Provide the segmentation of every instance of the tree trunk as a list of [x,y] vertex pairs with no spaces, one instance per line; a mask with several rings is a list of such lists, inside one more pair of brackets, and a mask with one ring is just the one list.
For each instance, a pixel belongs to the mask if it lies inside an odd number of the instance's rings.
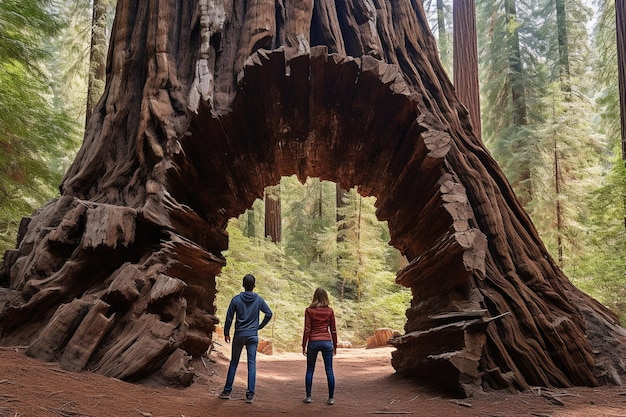
[[[337,181],[336,186],[336,210],[335,215],[337,228],[336,239],[337,247],[339,247],[344,240],[344,235],[342,231],[345,227],[345,221],[344,223],[345,216],[341,213],[341,209],[345,206],[344,199],[345,194],[346,195],[347,191],[341,187],[341,186]],[[340,288],[340,300],[344,301],[345,291],[345,283],[343,279]],[[335,260],[335,264],[338,265],[341,260],[341,252],[337,250],[337,256]]]
[[513,121],[516,126],[522,126],[527,124],[526,101],[522,78],[523,72],[523,68],[520,48],[519,33],[517,26],[517,9],[515,0],[505,0],[504,4],[507,22],[507,26],[512,28],[509,39],[508,40],[511,46],[512,55],[509,59],[509,68],[508,83],[511,89],[513,108]]
[[272,242],[276,243],[281,241],[282,234],[281,215],[281,206],[280,185],[267,187],[265,191],[265,236],[271,238]]
[[[616,33],[618,76],[620,107],[621,141],[622,159],[626,165],[626,1],[622,0],[615,0],[616,16]],[[623,198],[624,206],[626,210],[626,194]],[[626,216],[624,219],[624,226],[626,229]]]
[[[340,183],[336,183],[336,221],[338,225],[338,229],[341,227],[340,224],[345,217],[340,213],[340,209],[344,206],[344,196],[346,195],[347,191],[341,187]],[[338,232],[337,238],[337,242],[341,242],[341,239]]]
[[478,58],[476,24],[476,13],[474,0],[454,0],[453,7],[453,30],[454,38],[453,45],[454,85],[458,97],[468,110],[470,119],[476,135],[481,140],[481,131],[480,94],[478,74]]
[[556,134],[554,137],[553,152],[553,172],[554,178],[555,200],[555,210],[557,241],[557,263],[562,269],[564,260],[563,255],[563,210],[561,202],[562,197],[561,193],[562,179],[560,164],[560,153],[558,147],[558,138]]
[[569,49],[567,31],[566,9],[565,0],[555,0],[557,28],[557,34],[559,54],[559,73],[561,81],[561,87],[564,92],[570,92],[571,90],[569,54]]
[[168,381],[189,385],[193,375],[188,358],[204,354],[210,345],[215,324],[215,277],[223,268],[227,220],[244,212],[269,184],[277,184],[281,176],[316,177],[359,188],[360,194],[377,196],[377,217],[389,225],[392,243],[411,263],[397,275],[397,282],[413,289],[404,335],[394,339],[393,367],[467,395],[481,387],[522,389],[531,385],[562,386],[623,383],[626,333],[612,313],[573,286],[551,258],[500,169],[479,140],[438,59],[437,49],[420,2],[405,0],[370,2],[318,0],[297,1],[119,1],[110,45],[105,92],[88,123],[84,142],[61,185],[62,195],[23,222],[16,249],[6,252],[1,272],[10,284],[0,291],[1,343],[28,345],[28,354],[47,360],[58,360],[66,369],[86,369],[129,381],[155,374]]
[[[558,71],[560,78],[560,88],[565,94],[565,102],[571,102],[571,83],[570,74],[569,51],[567,32],[566,8],[564,0],[555,0],[559,57]],[[553,168],[555,192],[555,211],[557,240],[558,264],[562,269],[564,264],[563,249],[563,234],[564,230],[563,221],[564,214],[562,204],[562,187],[564,184],[560,164],[561,153],[559,151],[558,135],[554,134],[553,159]]]
[[323,196],[323,184],[321,181],[318,185],[318,195],[316,200],[316,204],[315,217],[322,218],[323,218],[323,205],[324,201]]
[[449,36],[447,32],[445,17],[446,16],[444,2],[443,0],[437,0],[436,4],[437,12],[437,24],[439,55],[442,62],[444,64],[444,68],[450,68],[449,64],[451,59],[449,59],[450,53]]
[[256,219],[255,212],[254,208],[251,208],[247,210],[247,215],[246,232],[246,236],[250,238],[255,238],[256,236]]
[[106,28],[107,24],[107,0],[94,0],[92,10],[91,36],[87,99],[86,112],[86,124],[88,121],[104,88],[106,72],[106,66],[107,32]]
[[[507,76],[507,85],[510,90],[513,113],[513,125],[517,127],[527,126],[527,112],[526,97],[523,78],[523,68],[520,47],[519,32],[517,20],[517,9],[515,0],[505,0],[504,3],[507,25],[510,29],[508,40],[511,56],[509,56],[509,66]],[[530,168],[528,161],[522,161],[523,166],[519,170],[518,174],[514,181],[514,185],[523,204],[526,205],[533,199],[533,192],[530,180],[531,177]],[[513,149],[513,154],[517,151],[522,152],[522,149]]]
[[355,225],[355,236],[356,250],[355,261],[356,261],[354,278],[353,279],[356,286],[356,301],[361,303],[362,285],[362,280],[361,280],[363,264],[362,237],[362,196],[357,194],[357,198],[355,202],[356,205],[355,210],[356,214]]
[[616,0],[616,25],[617,47],[618,71],[620,98],[622,143],[622,159],[626,162],[626,2],[623,0]]

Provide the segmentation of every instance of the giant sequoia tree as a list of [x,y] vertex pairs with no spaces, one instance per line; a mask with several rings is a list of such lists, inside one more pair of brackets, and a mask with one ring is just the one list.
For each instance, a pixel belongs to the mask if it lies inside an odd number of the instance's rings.
[[624,382],[624,331],[613,314],[573,286],[554,263],[503,174],[472,131],[469,118],[438,61],[436,47],[419,1],[253,0],[141,1],[119,0],[110,47],[105,91],[88,122],[83,145],[61,184],[61,196],[22,222],[16,249],[6,252],[1,275],[10,284],[1,291],[2,344],[28,344],[27,354],[46,360],[58,360],[65,369],[86,369],[130,381],[152,374],[183,385],[192,381],[189,359],[207,351],[216,322],[215,279],[225,262],[221,252],[227,248],[226,221],[244,212],[268,185],[276,185],[282,176],[320,177],[377,197],[377,217],[388,222],[392,243],[411,263],[398,273],[397,281],[413,290],[404,335],[394,339],[393,367],[416,376],[434,375],[438,381],[466,395],[477,387],[524,389],[530,385],[563,386]]

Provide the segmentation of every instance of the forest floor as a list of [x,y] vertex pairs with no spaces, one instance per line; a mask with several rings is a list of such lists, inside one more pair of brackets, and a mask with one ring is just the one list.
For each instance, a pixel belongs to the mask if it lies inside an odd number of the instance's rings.
[[221,345],[207,358],[193,360],[197,375],[194,382],[189,388],[163,387],[128,383],[88,372],[74,373],[61,370],[57,363],[47,363],[27,357],[23,348],[0,347],[0,417],[143,417],[264,416],[305,416],[335,415],[345,417],[361,417],[369,415],[447,416],[626,416],[626,387],[575,388],[545,390],[533,389],[521,393],[491,392],[464,399],[456,399],[394,374],[390,361],[392,348],[363,349],[340,349],[334,361],[337,384],[334,405],[326,405],[327,390],[323,366],[319,357],[313,385],[313,403],[303,404],[305,359],[300,353],[276,353],[272,356],[258,354],[256,395],[253,404],[245,403],[246,368],[243,355],[231,400],[223,400],[218,397],[223,385],[228,364],[229,345]]

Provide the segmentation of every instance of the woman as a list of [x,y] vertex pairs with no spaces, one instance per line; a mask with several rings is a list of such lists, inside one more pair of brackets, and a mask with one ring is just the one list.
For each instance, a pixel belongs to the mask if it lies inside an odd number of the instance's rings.
[[312,301],[310,305],[305,311],[305,323],[302,344],[302,352],[307,358],[307,367],[305,380],[306,392],[306,396],[302,401],[308,404],[312,402],[311,396],[313,376],[318,352],[321,352],[325,368],[328,385],[328,396],[327,405],[334,405],[334,392],[335,382],[332,364],[333,357],[337,351],[337,338],[335,318],[333,309],[329,307],[329,298],[325,289],[321,288],[317,288],[314,293]]

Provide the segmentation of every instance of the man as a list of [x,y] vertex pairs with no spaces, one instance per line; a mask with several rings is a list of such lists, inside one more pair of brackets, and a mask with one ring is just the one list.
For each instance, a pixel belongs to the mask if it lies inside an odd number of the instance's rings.
[[[236,372],[243,346],[246,346],[248,377],[246,399],[246,403],[252,403],[255,391],[256,369],[256,357],[258,342],[258,330],[264,328],[272,316],[272,312],[263,298],[252,291],[255,287],[255,277],[251,274],[246,274],[243,279],[244,291],[233,297],[228,308],[224,328],[225,341],[230,344],[230,327],[236,316],[234,336],[233,338],[231,359],[225,385],[220,397],[224,399],[230,399]],[[264,318],[259,325],[259,311],[264,312]]]

